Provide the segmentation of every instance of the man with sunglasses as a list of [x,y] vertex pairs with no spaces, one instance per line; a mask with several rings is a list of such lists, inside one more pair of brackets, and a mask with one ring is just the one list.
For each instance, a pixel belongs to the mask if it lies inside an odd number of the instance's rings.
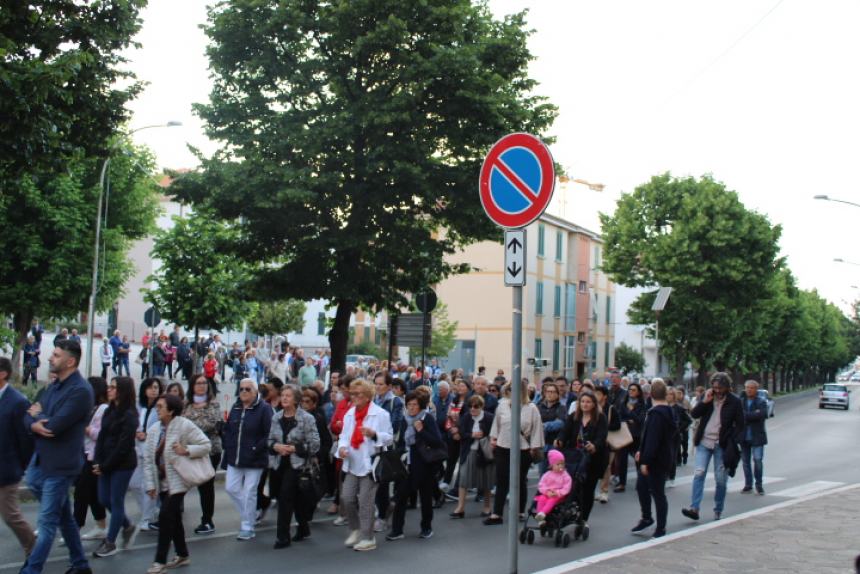
[[264,470],[268,464],[268,440],[273,414],[271,406],[259,397],[257,384],[253,379],[245,378],[240,381],[238,398],[230,412],[223,437],[223,447],[222,468],[226,469],[225,489],[239,511],[241,523],[237,540],[249,540],[255,537],[255,528],[257,504],[257,488]]

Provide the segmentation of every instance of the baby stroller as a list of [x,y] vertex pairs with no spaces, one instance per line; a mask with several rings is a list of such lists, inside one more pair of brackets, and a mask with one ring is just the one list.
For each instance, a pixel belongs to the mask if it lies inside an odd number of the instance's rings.
[[564,449],[565,467],[573,482],[571,492],[547,514],[543,523],[539,524],[536,518],[536,503],[532,503],[519,536],[520,543],[532,545],[536,539],[535,531],[539,532],[540,536],[554,539],[555,547],[568,548],[572,536],[564,530],[572,524],[576,525],[573,531],[573,540],[587,540],[589,536],[589,528],[582,523],[579,502],[579,489],[585,478],[589,455],[584,449]]

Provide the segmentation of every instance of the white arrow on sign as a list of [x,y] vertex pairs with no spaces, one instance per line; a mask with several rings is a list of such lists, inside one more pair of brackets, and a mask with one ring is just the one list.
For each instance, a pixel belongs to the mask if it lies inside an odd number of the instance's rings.
[[526,282],[526,233],[525,229],[518,229],[516,230],[505,230],[505,237],[504,282],[506,286],[525,286]]

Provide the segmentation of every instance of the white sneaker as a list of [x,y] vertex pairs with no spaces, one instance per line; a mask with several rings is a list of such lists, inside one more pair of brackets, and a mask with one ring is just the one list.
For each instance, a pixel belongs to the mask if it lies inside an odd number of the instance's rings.
[[96,526],[87,532],[81,535],[81,540],[100,540],[105,538],[107,531],[106,529]]
[[449,488],[449,484],[446,482],[443,481],[439,483],[439,489],[443,491],[447,491]]
[[377,532],[384,532],[386,528],[386,523],[384,520],[377,518],[374,523],[374,531]]
[[546,516],[545,513],[540,512],[535,515],[535,519],[539,522],[541,522],[545,521]]
[[347,520],[346,518],[342,516],[338,516],[338,517],[334,519],[333,524],[335,526],[342,526],[346,525],[348,521]]
[[360,530],[355,530],[350,533],[349,537],[345,541],[345,546],[350,547],[354,547],[360,540]]
[[608,502],[609,497],[607,492],[600,492],[597,497],[597,499],[600,503],[604,503]]
[[353,549],[357,551],[368,551],[376,549],[376,542],[375,538],[363,540],[354,545]]

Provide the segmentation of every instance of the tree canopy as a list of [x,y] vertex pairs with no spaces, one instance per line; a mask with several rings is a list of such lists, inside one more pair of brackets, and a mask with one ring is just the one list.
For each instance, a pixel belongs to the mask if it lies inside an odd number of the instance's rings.
[[640,373],[644,372],[645,362],[644,356],[637,350],[623,342],[615,348],[615,365],[626,373],[635,372]]
[[307,306],[303,301],[292,300],[273,301],[254,304],[248,320],[248,327],[252,332],[266,336],[302,331],[305,323],[304,316]]
[[529,54],[524,13],[494,20],[485,4],[467,0],[311,2],[304,0],[230,0],[211,7],[205,31],[210,40],[208,51],[214,83],[209,102],[196,106],[210,137],[223,143],[220,153],[202,159],[201,171],[177,183],[177,196],[196,205],[203,204],[240,231],[234,250],[265,262],[248,286],[261,298],[329,299],[338,309],[329,335],[334,369],[343,366],[350,314],[359,308],[373,310],[406,308],[411,294],[469,266],[448,264],[443,258],[468,242],[502,236],[483,214],[475,187],[485,151],[500,137],[515,130],[542,135],[556,117],[556,108],[534,93],[535,82],[528,77]]

